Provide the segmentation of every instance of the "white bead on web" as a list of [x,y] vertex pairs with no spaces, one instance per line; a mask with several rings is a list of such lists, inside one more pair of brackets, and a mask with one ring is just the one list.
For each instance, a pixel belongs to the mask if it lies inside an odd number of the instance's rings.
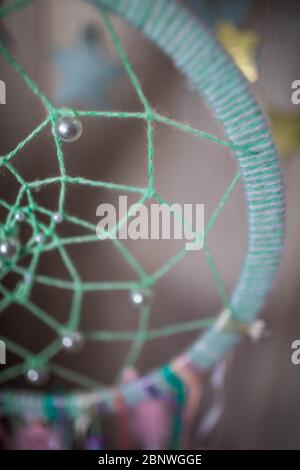
[[81,122],[77,119],[72,117],[65,116],[58,119],[56,125],[56,132],[58,136],[62,141],[67,142],[73,142],[79,139],[81,135],[83,130]]
[[17,240],[10,238],[7,239],[0,242],[0,254],[4,259],[9,260],[13,259],[17,254],[19,246],[19,244]]
[[63,349],[69,352],[78,352],[83,348],[85,341],[85,340],[82,334],[78,331],[72,331],[74,332],[67,333],[62,336],[62,341],[61,339]]
[[19,223],[23,222],[25,220],[25,216],[23,212],[19,211],[18,210],[15,214],[15,221]]
[[31,284],[31,283],[33,279],[31,274],[29,273],[25,273],[23,280],[25,284]]
[[63,220],[63,215],[59,212],[57,212],[53,214],[52,219],[55,224],[58,224],[62,222]]
[[40,244],[43,243],[43,242],[45,238],[43,234],[40,233],[36,235],[35,238],[36,243]]
[[130,292],[130,300],[132,304],[138,307],[150,306],[152,299],[152,291],[149,289],[143,288],[141,289],[137,289]]
[[39,386],[43,385],[48,381],[49,377],[49,371],[44,367],[40,367],[36,368],[34,367],[30,367],[26,372],[25,376],[28,383],[32,385]]

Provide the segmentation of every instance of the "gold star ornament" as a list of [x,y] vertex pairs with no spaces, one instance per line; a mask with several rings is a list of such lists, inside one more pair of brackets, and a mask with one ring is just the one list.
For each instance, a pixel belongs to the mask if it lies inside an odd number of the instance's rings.
[[269,114],[271,120],[274,138],[276,144],[281,157],[286,159],[300,153],[300,113],[291,113],[279,111],[271,111]]
[[257,82],[259,78],[259,74],[257,62],[257,53],[261,40],[260,36],[254,31],[249,29],[240,29],[236,27],[230,22],[222,20],[217,23],[216,30],[216,35],[226,51],[232,58],[235,63],[245,76],[251,83]]

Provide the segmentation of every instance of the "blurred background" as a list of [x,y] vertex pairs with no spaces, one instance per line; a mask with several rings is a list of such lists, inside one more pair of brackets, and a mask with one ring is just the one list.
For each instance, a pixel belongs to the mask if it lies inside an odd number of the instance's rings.
[[[269,118],[279,147],[287,201],[287,229],[284,253],[278,275],[263,312],[270,334],[255,345],[245,339],[227,360],[226,381],[223,392],[225,407],[217,427],[208,436],[195,438],[195,447],[230,449],[281,449],[300,448],[300,368],[291,363],[291,343],[300,337],[298,302],[300,269],[298,201],[300,197],[300,107],[291,103],[291,83],[300,78],[300,4],[292,0],[284,2],[267,0],[238,2],[186,0],[182,2],[209,25],[241,65],[246,61],[252,89]],[[142,109],[135,92],[120,63],[110,39],[104,30],[94,7],[79,0],[53,0],[34,3],[3,20],[1,33],[9,50],[33,80],[57,106],[68,106],[80,109],[100,109],[137,112]],[[161,125],[155,125],[155,173],[158,193],[172,203],[205,203],[205,219],[209,218],[236,172],[235,161],[226,148]],[[147,184],[146,124],[136,120],[112,120],[84,118],[82,139],[64,148],[67,174],[143,187]],[[176,70],[168,58],[119,19],[112,20],[151,104],[160,113],[222,138],[222,129],[191,84]],[[191,252],[156,285],[149,329],[216,315],[222,308],[212,275],[202,252]],[[238,184],[207,240],[228,293],[232,290],[238,277],[245,249],[247,229],[242,185]],[[0,79],[7,83],[7,104],[0,107],[1,156],[11,150],[44,119],[44,108],[14,70],[0,56]],[[109,293],[103,292],[84,295],[80,330],[106,329],[135,330],[139,315],[128,301],[128,292]],[[134,274],[110,242],[70,246],[68,251],[84,281],[119,281],[134,280]],[[131,344],[88,342],[76,357],[58,353],[57,362],[103,383],[112,383]],[[53,332],[20,307],[12,306],[1,314],[0,332],[35,353],[53,340]],[[14,163],[25,179],[33,180],[57,175],[55,148],[49,130],[45,130],[20,153]],[[141,373],[165,362],[183,350],[198,336],[198,331],[150,341],[145,346],[136,366]],[[96,223],[96,208],[100,203],[115,202],[120,193],[105,190],[71,187],[67,194],[68,212]],[[181,248],[181,242],[161,241],[125,242],[147,272],[154,272]],[[32,294],[34,302],[62,323],[68,319],[71,297],[66,291],[35,284]],[[69,277],[58,255],[49,252],[42,255],[38,273],[64,279]],[[13,203],[19,187],[8,172],[1,169],[0,198]],[[45,187],[35,194],[36,200],[45,207],[56,210],[58,186]],[[57,391],[73,385],[53,376],[48,386]],[[86,48],[93,48],[101,64],[101,72],[93,60],[86,58]],[[75,226],[61,225],[65,237],[77,234]],[[1,386],[25,387],[22,377]],[[12,274],[4,282],[9,289],[18,281]],[[13,366],[19,359],[10,353],[7,362]],[[230,25],[228,42],[221,20]],[[230,45],[232,41],[245,46],[236,51]],[[199,415],[206,413],[204,403]]]

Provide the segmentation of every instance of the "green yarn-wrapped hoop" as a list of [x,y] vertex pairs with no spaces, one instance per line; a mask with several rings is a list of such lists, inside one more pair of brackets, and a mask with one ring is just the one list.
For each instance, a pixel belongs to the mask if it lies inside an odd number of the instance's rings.
[[[190,364],[200,369],[207,369],[214,365],[237,341],[240,335],[231,328],[232,319],[243,324],[251,323],[263,305],[278,265],[282,249],[284,226],[284,206],[281,176],[276,152],[271,135],[263,115],[250,90],[249,85],[233,63],[204,26],[175,0],[87,0],[95,5],[120,16],[152,41],[171,58],[180,70],[185,74],[204,97],[218,120],[222,123],[225,131],[235,151],[235,155],[244,184],[246,204],[248,212],[248,244],[241,275],[230,299],[229,308],[221,313],[216,323],[197,340],[178,361],[183,365]],[[74,413],[85,408],[103,402],[113,406],[113,394],[110,390],[102,391],[88,393],[76,393],[66,396],[46,396],[42,394],[30,394],[30,404],[36,415],[43,415],[46,409],[64,407]],[[164,393],[172,390],[172,384],[168,382],[162,368],[120,389],[125,401],[131,406],[155,392]],[[27,408],[28,395],[9,392],[1,394],[1,403],[15,409]]]
[[[282,249],[284,226],[284,204],[281,175],[276,150],[264,116],[250,90],[247,82],[205,27],[175,0],[96,0],[92,1],[98,5],[104,7],[123,18],[140,31],[166,53],[197,88],[212,109],[216,118],[223,124],[226,134],[235,146],[249,144],[249,154],[244,151],[234,153],[243,179],[248,215],[248,246],[240,278],[230,300],[231,312],[223,311],[216,323],[187,351],[186,356],[191,362],[202,369],[210,368],[237,340],[240,335],[225,331],[234,311],[234,319],[247,324],[253,320],[263,305],[278,265]],[[148,395],[142,380],[123,388],[123,393],[127,401],[132,404]],[[149,376],[149,380],[164,391],[168,387],[159,371]]]

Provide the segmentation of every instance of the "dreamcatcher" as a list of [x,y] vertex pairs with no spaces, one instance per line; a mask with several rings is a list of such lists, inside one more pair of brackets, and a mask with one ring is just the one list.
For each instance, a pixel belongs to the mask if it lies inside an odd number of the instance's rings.
[[[148,416],[160,416],[164,429],[171,429],[171,434],[161,438],[170,449],[189,444],[188,425],[200,401],[200,375],[214,366],[237,342],[244,334],[256,336],[260,326],[254,321],[265,301],[281,255],[284,211],[281,177],[276,153],[268,127],[245,79],[205,27],[176,0],[96,0],[91,2],[99,13],[124,68],[138,96],[142,109],[136,112],[90,111],[56,107],[13,57],[5,44],[1,43],[0,54],[16,71],[44,106],[46,118],[12,150],[0,157],[1,169],[13,176],[20,186],[14,204],[1,199],[0,204],[7,214],[1,222],[1,294],[0,309],[2,316],[11,305],[20,305],[54,332],[55,340],[36,355],[0,332],[7,348],[20,358],[19,364],[7,366],[0,371],[0,380],[3,386],[0,396],[0,408],[3,416],[12,420],[25,420],[29,429],[27,447],[40,440],[40,448],[70,447],[103,448],[99,415],[116,412],[119,417],[118,431],[124,446],[128,448],[133,445],[125,434],[129,420],[138,435],[143,433],[138,424],[142,413]],[[185,248],[152,274],[147,273],[127,248],[110,233],[111,241],[135,273],[137,281],[88,283],[79,276],[68,252],[68,245],[99,242],[94,225],[69,213],[65,201],[69,187],[105,188],[139,195],[141,204],[150,200],[163,202],[156,190],[153,131],[158,123],[229,148],[237,160],[237,172],[206,225],[204,232],[196,234],[196,242],[204,241],[204,254],[213,274],[223,307],[216,319],[201,319],[152,331],[147,329],[155,286],[186,254]],[[159,113],[151,107],[109,17],[111,13],[124,19],[169,56],[203,96],[224,128],[228,140],[223,140]],[[86,117],[115,120],[136,120],[145,122],[148,153],[148,186],[143,188],[101,181],[98,174],[94,179],[68,176],[64,155],[65,146],[80,139]],[[239,180],[243,181],[248,218],[248,244],[240,277],[230,297],[226,292],[205,240]],[[87,341],[132,341],[132,346],[123,364],[122,380],[111,387],[96,386],[93,380],[59,365],[55,358],[59,352],[76,351]],[[128,292],[129,300],[141,313],[137,332],[117,331],[79,331],[83,295],[90,291],[110,291],[115,294],[124,290]],[[166,364],[140,378],[134,366],[144,344],[151,338],[168,336],[202,328],[206,330],[193,345]],[[14,165],[21,151],[29,146],[43,130],[52,135],[59,170],[57,175],[46,179],[29,181],[23,178]],[[63,325],[31,300],[31,290],[37,284],[72,292],[72,301],[68,322]],[[4,386],[15,378],[25,375],[30,385],[45,385],[50,373],[76,384],[75,392],[22,391]],[[71,281],[66,281],[39,273],[39,260],[42,254],[57,249],[69,273]],[[56,211],[52,211],[35,202],[34,189],[56,185],[59,189]],[[21,0],[2,6],[0,16],[4,18],[32,1]],[[86,234],[69,237],[64,236],[64,227],[67,223],[84,230]],[[154,420],[151,438],[138,445],[153,447],[161,445],[153,437],[159,433]],[[5,286],[5,279],[12,271],[20,279],[12,291]],[[30,235],[25,241],[21,235],[21,226],[30,227]]]

